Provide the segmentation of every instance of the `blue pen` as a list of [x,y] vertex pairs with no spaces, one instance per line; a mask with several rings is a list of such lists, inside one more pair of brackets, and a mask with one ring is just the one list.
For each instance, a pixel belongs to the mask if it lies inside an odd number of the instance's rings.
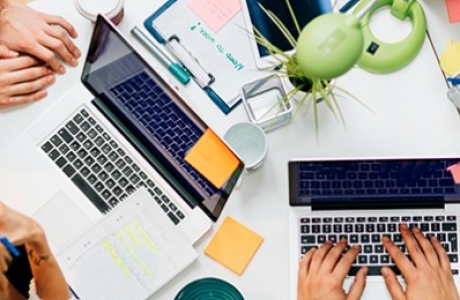
[[135,26],[131,31],[131,32],[136,39],[152,54],[184,85],[189,82],[191,77],[189,73],[176,62],[171,61],[171,60],[167,55],[163,53],[161,49],[154,44],[141,30]]
[[447,80],[454,85],[459,85],[460,83],[460,78],[454,77],[448,77]]
[[14,257],[18,257],[20,254],[16,247],[7,239],[9,238],[4,237],[0,237],[0,241],[7,249],[11,254]]

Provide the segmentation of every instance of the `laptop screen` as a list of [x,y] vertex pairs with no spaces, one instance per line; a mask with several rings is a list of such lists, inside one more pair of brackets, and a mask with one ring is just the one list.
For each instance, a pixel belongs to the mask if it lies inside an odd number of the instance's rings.
[[415,158],[411,159],[376,159],[354,160],[299,160],[289,162],[289,180],[290,204],[294,206],[299,205],[310,205],[322,207],[349,207],[366,209],[375,207],[382,208],[398,208],[402,207],[413,208],[420,206],[438,206],[450,201],[458,201],[460,197],[460,158]]
[[96,23],[82,77],[83,84],[97,97],[93,102],[120,130],[181,196],[185,198],[191,207],[199,205],[212,220],[217,220],[244,166],[239,158],[237,166],[222,186],[215,185],[184,160],[187,154],[209,128],[188,106],[140,56],[113,25],[103,17],[99,16]]

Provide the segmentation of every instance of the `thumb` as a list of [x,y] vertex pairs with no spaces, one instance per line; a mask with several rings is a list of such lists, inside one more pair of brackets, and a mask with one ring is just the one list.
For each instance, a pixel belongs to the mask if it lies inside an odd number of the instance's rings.
[[18,52],[13,51],[9,49],[9,48],[3,45],[0,45],[0,58],[12,58],[18,56]]
[[381,274],[383,275],[385,282],[386,285],[393,300],[402,300],[406,299],[405,294],[400,284],[397,280],[396,276],[392,270],[384,266],[381,270]]
[[366,276],[368,271],[367,267],[362,267],[357,273],[354,281],[350,288],[347,299],[350,300],[356,300],[360,299],[363,293],[366,282]]

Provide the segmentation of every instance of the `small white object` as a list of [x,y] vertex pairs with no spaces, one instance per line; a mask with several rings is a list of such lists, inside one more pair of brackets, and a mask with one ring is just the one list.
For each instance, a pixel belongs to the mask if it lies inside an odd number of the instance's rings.
[[224,136],[224,139],[228,144],[244,162],[247,171],[251,171],[261,166],[267,154],[268,148],[266,135],[260,127],[250,122],[242,122],[234,125],[228,129]]
[[118,25],[121,21],[123,17],[124,13],[124,0],[75,0],[75,6],[79,13],[86,18],[92,22],[96,22],[97,16],[98,14],[102,14],[112,21],[114,24]]

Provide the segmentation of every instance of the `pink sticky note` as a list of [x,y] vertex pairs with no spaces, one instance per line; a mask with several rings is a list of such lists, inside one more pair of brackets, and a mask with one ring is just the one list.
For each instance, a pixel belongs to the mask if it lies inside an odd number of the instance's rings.
[[449,21],[452,23],[460,22],[460,0],[445,0],[447,10],[449,18]]
[[241,5],[240,0],[191,0],[188,4],[189,7],[212,31],[217,32],[237,14],[241,10]]
[[448,167],[447,170],[448,171],[450,171],[453,177],[454,181],[456,184],[460,184],[460,162],[458,163],[457,163]]

